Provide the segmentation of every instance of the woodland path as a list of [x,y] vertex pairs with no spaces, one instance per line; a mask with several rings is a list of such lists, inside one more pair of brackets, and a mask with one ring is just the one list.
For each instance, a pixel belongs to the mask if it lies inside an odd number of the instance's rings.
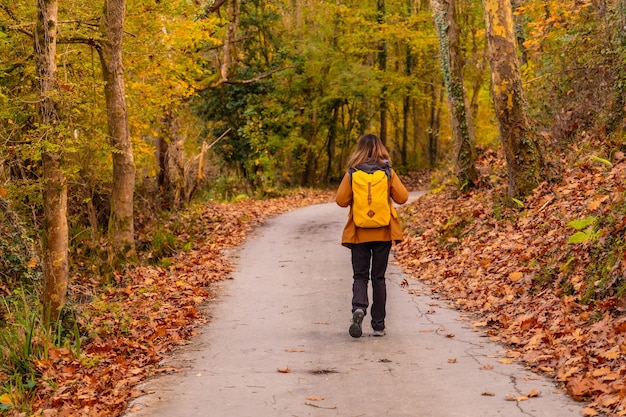
[[[267,221],[237,253],[239,259],[232,280],[223,283],[209,309],[211,320],[189,344],[180,350],[164,365],[182,368],[180,372],[152,379],[140,387],[147,393],[129,405],[128,417],[286,417],[299,416],[480,417],[503,416],[560,417],[581,415],[582,405],[573,401],[550,382],[514,364],[501,363],[504,348],[473,329],[470,320],[428,295],[428,289],[406,276],[392,260],[387,273],[388,285],[387,336],[372,338],[368,315],[364,321],[364,336],[356,340],[349,336],[351,285],[350,251],[338,244],[347,211],[332,204],[322,204],[302,208]],[[541,394],[523,401],[506,400],[507,396],[519,398],[534,391]],[[406,279],[409,287],[400,285]]]

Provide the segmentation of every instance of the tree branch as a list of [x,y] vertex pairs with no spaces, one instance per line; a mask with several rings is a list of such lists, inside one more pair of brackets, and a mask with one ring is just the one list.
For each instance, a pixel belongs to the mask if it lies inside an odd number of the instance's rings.
[[227,80],[221,79],[223,80],[218,81],[217,85],[224,84],[235,84],[239,85],[255,83],[261,80],[269,77],[275,73],[283,71],[295,67],[293,66],[287,66],[289,67],[279,68],[275,69],[259,75],[253,78],[244,80]]
[[202,13],[198,18],[198,19],[202,19],[207,18],[209,14],[213,13],[219,10],[221,6],[225,3],[226,3],[226,0],[215,0],[212,2],[210,2],[205,5]]
[[8,6],[4,4],[0,4],[0,9],[4,10],[11,19],[15,22],[19,23],[19,21],[12,11],[10,10]]

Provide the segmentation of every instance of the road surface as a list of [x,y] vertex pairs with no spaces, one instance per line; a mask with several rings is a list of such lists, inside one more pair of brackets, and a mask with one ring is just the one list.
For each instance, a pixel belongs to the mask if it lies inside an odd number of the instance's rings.
[[[140,387],[147,393],[130,404],[126,417],[302,417],[306,416],[471,417],[555,417],[578,416],[583,406],[573,401],[550,382],[516,364],[501,363],[505,349],[472,327],[471,321],[446,306],[445,302],[429,297],[427,288],[402,273],[392,259],[388,271],[387,336],[374,338],[366,315],[363,337],[356,339],[349,336],[352,276],[349,250],[338,244],[348,210],[330,203],[301,208],[267,221],[234,256],[238,257],[233,279],[220,284],[215,302],[208,308],[211,319],[189,345],[176,352],[164,365],[179,367],[181,372],[154,378]],[[400,285],[406,279],[410,285]]]

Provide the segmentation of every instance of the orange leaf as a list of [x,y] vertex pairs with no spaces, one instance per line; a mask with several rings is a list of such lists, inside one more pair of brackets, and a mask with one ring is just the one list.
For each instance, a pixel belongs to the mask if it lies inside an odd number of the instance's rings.
[[314,401],[323,401],[324,399],[324,397],[316,396],[311,396],[307,397],[307,400]]
[[526,396],[530,398],[533,398],[541,396],[541,392],[538,392],[536,389],[532,389]]
[[34,258],[34,257],[30,259],[27,265],[28,268],[31,269],[36,267],[37,265],[37,258]]
[[0,197],[6,197],[7,193],[8,192],[4,189],[0,187]]
[[277,372],[282,373],[290,373],[291,371],[289,367],[287,367],[283,369],[277,369]]

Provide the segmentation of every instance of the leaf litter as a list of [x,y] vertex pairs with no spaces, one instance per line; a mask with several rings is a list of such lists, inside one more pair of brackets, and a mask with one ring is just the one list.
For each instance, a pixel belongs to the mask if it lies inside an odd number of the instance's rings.
[[[177,232],[180,239],[192,243],[192,249],[174,255],[168,268],[152,265],[131,268],[114,276],[117,286],[102,289],[88,277],[76,278],[72,288],[72,299],[90,301],[74,304],[80,329],[92,329],[83,343],[78,357],[67,348],[50,348],[47,360],[35,363],[42,377],[34,393],[33,414],[52,417],[79,416],[118,416],[124,412],[130,400],[143,394],[134,387],[149,376],[177,371],[170,367],[163,367],[158,364],[174,347],[186,344],[196,334],[194,328],[208,320],[203,311],[203,305],[212,299],[212,287],[222,280],[230,278],[233,261],[227,250],[243,243],[250,232],[267,218],[301,206],[332,201],[332,193],[323,191],[304,190],[291,196],[262,201],[244,200],[232,204],[211,202],[196,209],[172,215],[183,216],[185,230]],[[278,372],[290,372],[289,367]]]
[[[522,362],[537,372],[554,379],[576,400],[588,402],[587,415],[626,415],[626,296],[626,196],[626,162],[619,157],[611,167],[581,157],[573,161],[559,161],[564,167],[560,177],[541,184],[524,202],[524,208],[505,205],[503,200],[506,193],[506,169],[501,156],[491,150],[481,156],[479,165],[483,187],[463,194],[453,185],[440,187],[404,208],[401,215],[405,225],[405,240],[396,247],[395,256],[406,272],[427,284],[430,291],[451,302],[457,308],[475,316],[477,327],[508,347],[507,357]],[[585,220],[585,237],[576,243],[567,243],[571,236],[578,231],[569,224],[580,219]]]

